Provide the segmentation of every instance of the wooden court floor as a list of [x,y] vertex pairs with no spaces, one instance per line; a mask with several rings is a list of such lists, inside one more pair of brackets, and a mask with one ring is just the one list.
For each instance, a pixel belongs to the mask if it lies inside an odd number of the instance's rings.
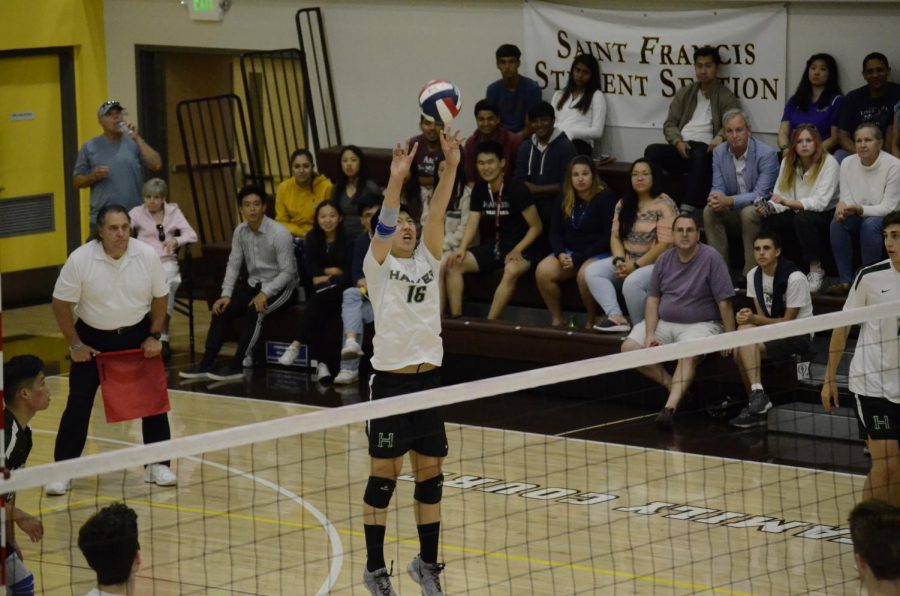
[[[441,558],[446,564],[444,587],[447,594],[857,594],[858,585],[844,523],[862,485],[859,476],[470,426],[448,425],[450,452],[446,464]],[[37,488],[19,493],[19,506],[41,515],[46,529],[43,543],[22,545],[26,563],[35,573],[40,594],[83,594],[93,587],[92,576],[76,546],[78,526],[98,507],[123,498],[139,515],[143,563],[138,580],[138,594],[359,594],[365,547],[359,506],[368,469],[363,428],[357,424],[177,461],[178,488],[161,488],[144,485],[139,467],[76,481],[67,497],[43,497]],[[311,407],[171,390],[173,436],[184,436],[310,411]],[[411,506],[413,482],[400,481],[394,497],[387,534],[386,559],[394,562],[394,586],[402,594],[418,594],[404,567],[418,550]],[[35,448],[29,465],[50,462],[57,424],[65,402],[67,378],[51,377],[52,407],[33,421]],[[140,423],[106,424],[99,399],[95,406],[86,453],[96,453],[140,442]]]

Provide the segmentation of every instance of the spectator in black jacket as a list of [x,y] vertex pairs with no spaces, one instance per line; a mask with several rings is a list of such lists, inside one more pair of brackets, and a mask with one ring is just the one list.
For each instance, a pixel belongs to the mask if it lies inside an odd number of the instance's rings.
[[306,270],[311,278],[313,290],[307,301],[299,336],[278,360],[282,364],[291,364],[299,354],[301,342],[309,346],[309,359],[318,361],[317,382],[328,382],[333,379],[327,362],[335,364],[337,358],[325,353],[327,331],[332,321],[340,315],[343,290],[349,285],[352,260],[352,248],[348,244],[342,225],[343,215],[338,205],[330,200],[319,204],[315,210],[313,228],[305,237],[304,257]]
[[549,235],[551,253],[538,264],[535,275],[538,288],[550,313],[552,326],[563,325],[562,310],[560,299],[560,283],[575,278],[588,315],[587,328],[592,328],[596,317],[596,304],[584,280],[584,271],[588,265],[596,260],[610,256],[610,235],[616,199],[615,193],[605,185],[596,173],[591,158],[581,155],[573,159],[567,169],[561,201],[553,211]]

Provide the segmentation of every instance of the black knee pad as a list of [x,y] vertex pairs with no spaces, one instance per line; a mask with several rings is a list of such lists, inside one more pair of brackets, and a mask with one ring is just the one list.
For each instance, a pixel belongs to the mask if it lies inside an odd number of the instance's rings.
[[396,486],[396,480],[370,476],[368,480],[364,496],[364,503],[378,509],[384,509],[388,507]]
[[440,502],[442,497],[443,473],[421,482],[415,482],[414,496],[415,500],[424,504],[436,504]]

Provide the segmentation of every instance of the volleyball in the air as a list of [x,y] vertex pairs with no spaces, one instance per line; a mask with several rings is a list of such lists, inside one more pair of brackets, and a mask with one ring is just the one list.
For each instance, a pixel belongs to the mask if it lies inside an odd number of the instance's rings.
[[421,113],[427,119],[445,124],[451,122],[459,113],[462,106],[460,92],[457,86],[445,80],[431,80],[422,87],[418,97]]

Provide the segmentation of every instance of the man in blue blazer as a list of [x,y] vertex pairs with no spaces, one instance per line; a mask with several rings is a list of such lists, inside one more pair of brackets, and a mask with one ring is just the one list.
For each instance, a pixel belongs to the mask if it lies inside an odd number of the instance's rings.
[[729,258],[727,227],[740,227],[744,251],[743,276],[756,264],[753,253],[753,241],[760,228],[762,218],[768,214],[767,205],[759,197],[770,198],[780,168],[776,150],[752,137],[750,124],[746,115],[742,110],[730,110],[723,115],[723,131],[726,141],[713,150],[713,179],[711,189],[704,212],[704,225],[708,244],[720,253],[728,264]]

